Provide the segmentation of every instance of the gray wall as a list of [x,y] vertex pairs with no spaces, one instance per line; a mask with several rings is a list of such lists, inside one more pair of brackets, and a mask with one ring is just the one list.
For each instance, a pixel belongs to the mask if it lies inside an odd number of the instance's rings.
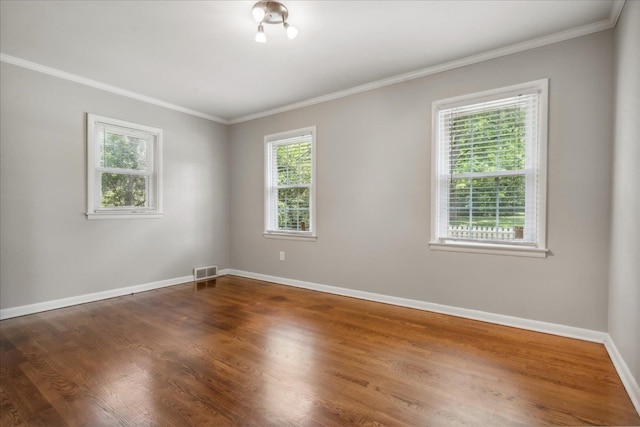
[[640,191],[640,1],[626,1],[616,32],[615,141],[614,150],[613,207],[610,270],[609,309],[609,333],[635,379],[640,384]]
[[[0,308],[8,308],[190,275],[192,266],[211,264],[248,271],[609,332],[635,379],[640,383],[640,120],[640,2],[627,1],[616,31],[607,31],[349,97],[229,127],[2,63],[0,73]],[[551,252],[547,260],[429,251],[431,104],[434,100],[542,78],[550,78],[549,139],[548,241]],[[164,185],[165,217],[160,220],[90,221],[86,220],[86,116],[88,112],[164,128]],[[318,126],[318,239],[315,243],[263,238],[263,135],[313,125]],[[277,259],[281,249],[288,253],[285,263]]]
[[[7,308],[190,275],[193,266],[217,263],[222,269],[229,266],[228,198],[228,127],[215,123],[3,63],[1,67],[0,202],[1,239],[0,244],[0,307]],[[164,129],[164,215],[163,219],[112,220],[88,221],[85,216],[86,208],[86,116],[89,112]]]
[[[234,125],[231,129],[231,266],[236,269],[549,322],[602,331],[607,331],[608,261],[609,255],[614,43],[612,30],[587,36],[297,110]],[[430,219],[430,171],[431,103],[435,100],[543,78],[550,78],[549,135],[548,244],[552,254],[546,259],[430,251],[428,246]],[[305,242],[263,238],[263,135],[311,125],[317,125],[317,242]],[[286,262],[278,261],[278,251],[286,251]]]
[[[236,269],[597,330],[606,332],[608,320],[617,325],[630,322],[627,312],[636,313],[638,307],[624,308],[626,291],[617,287],[638,282],[625,279],[632,262],[611,269],[612,295],[608,294],[614,88],[614,31],[606,31],[305,108],[228,127],[2,63],[1,76],[1,210],[0,307],[7,308],[189,275],[193,266],[212,263]],[[545,259],[429,251],[431,104],[434,100],[542,78],[550,78],[549,137],[548,244],[552,254]],[[165,217],[160,220],[86,221],[85,114],[89,112],[163,128],[165,137]],[[263,238],[263,135],[313,125],[318,126],[318,239],[315,243]],[[633,147],[633,119],[619,120],[617,131],[631,134],[625,139],[618,135],[617,147]],[[629,240],[621,241],[625,224],[615,219],[613,249],[628,254]],[[633,25],[624,23],[633,5],[626,6],[618,36],[623,46]],[[638,331],[614,326],[621,341]],[[619,84],[630,77],[625,67],[619,70]],[[614,210],[614,217],[630,210],[624,205]],[[638,352],[619,344],[631,359]],[[277,259],[281,249],[288,253],[285,263]],[[616,153],[617,162],[627,160],[626,152]],[[625,171],[622,182],[635,182]]]

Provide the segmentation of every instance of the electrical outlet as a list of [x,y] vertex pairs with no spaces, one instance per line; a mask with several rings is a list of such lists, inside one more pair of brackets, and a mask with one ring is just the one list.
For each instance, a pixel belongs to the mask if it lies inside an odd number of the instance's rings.
[[280,261],[285,261],[285,253],[284,251],[280,251],[279,256]]

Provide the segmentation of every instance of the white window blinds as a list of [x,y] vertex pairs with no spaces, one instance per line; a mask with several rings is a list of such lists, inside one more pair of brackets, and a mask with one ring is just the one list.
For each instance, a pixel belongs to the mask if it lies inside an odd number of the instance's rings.
[[436,193],[434,202],[436,206],[435,237],[436,241],[463,242],[467,241],[502,244],[536,246],[543,240],[541,201],[541,144],[541,107],[540,102],[541,90],[538,84],[515,90],[510,90],[488,96],[437,104],[435,113],[436,137]]
[[288,133],[284,135],[274,135],[266,138],[266,229],[266,233],[288,233],[302,235],[314,235],[314,216],[313,212],[314,198],[314,184],[313,180],[314,170],[313,154],[314,150],[314,141],[313,128],[306,128],[292,136]]

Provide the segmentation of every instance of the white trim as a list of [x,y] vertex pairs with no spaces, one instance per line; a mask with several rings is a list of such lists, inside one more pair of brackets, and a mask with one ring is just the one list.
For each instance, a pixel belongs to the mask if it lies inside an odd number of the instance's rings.
[[607,333],[604,343],[606,349],[619,376],[638,414],[640,415],[640,387],[625,362],[614,343],[612,337]]
[[311,241],[317,241],[317,235],[308,235],[289,233],[264,232],[263,235],[265,238],[285,240]]
[[60,78],[80,84],[133,99],[172,110],[224,124],[230,124],[229,121],[209,114],[187,108],[171,103],[114,86],[73,74],[6,54],[0,52],[0,61],[34,71]]
[[408,81],[490,60],[579,37],[610,29],[615,27],[621,12],[625,0],[616,0],[612,3],[611,16],[607,19],[531,40],[474,55],[426,68],[351,88],[295,103],[257,113],[230,119],[228,124],[235,124],[318,104]]
[[609,18],[609,22],[612,29],[616,26],[624,6],[626,0],[614,0],[614,1],[611,7],[611,10]]
[[613,0],[609,18],[604,20],[501,48],[411,72],[359,86],[276,108],[227,120],[208,114],[113,86],[5,54],[0,53],[0,62],[4,62],[21,67],[40,72],[127,97],[223,124],[235,124],[273,115],[349,96],[454,69],[556,43],[610,29],[616,26],[626,0]]
[[[283,238],[297,240],[308,239],[315,240],[317,237],[316,222],[316,157],[317,127],[314,125],[301,128],[277,133],[264,136],[264,220],[264,227],[263,234],[266,238],[275,235]],[[271,198],[276,196],[270,192],[273,185],[274,179],[272,168],[274,162],[272,158],[273,152],[272,147],[277,146],[300,143],[302,141],[294,139],[305,138],[309,134],[311,138],[311,183],[303,187],[309,187],[310,192],[309,209],[309,232],[289,232],[281,230],[277,230],[277,221],[274,213],[276,210],[275,201]]]
[[[163,159],[163,133],[162,129],[98,115],[87,112],[87,162],[86,166],[87,176],[87,218],[91,220],[100,219],[107,219],[114,220],[134,218],[140,219],[163,218],[163,189],[162,185]],[[143,133],[147,146],[147,154],[153,161],[151,167],[144,171],[130,170],[122,170],[124,173],[148,177],[146,186],[147,194],[147,201],[153,206],[141,208],[129,207],[104,208],[98,205],[101,197],[100,178],[101,172],[120,173],[120,169],[112,168],[99,168],[98,163],[99,151],[95,144],[99,125],[113,132],[118,131],[137,136]]]
[[[616,347],[611,337],[607,333],[568,326],[479,311],[374,293],[343,288],[231,269],[221,269],[216,277],[232,275],[339,295],[444,314],[560,336],[598,343],[603,343],[622,382],[636,410],[640,415],[640,388]],[[0,309],[0,320],[22,316],[132,294],[195,281],[194,275],[177,278],[89,294],[4,309]]]
[[450,315],[480,321],[560,336],[598,343],[604,343],[607,333],[563,325],[528,319],[445,305],[369,292],[314,283],[232,269],[228,269],[225,273],[238,276],[323,292],[394,305]]
[[15,307],[8,308],[0,310],[0,320],[42,312],[106,299],[157,289],[193,281],[193,275],[181,277],[132,286],[120,288],[99,292],[81,295],[38,303]]
[[537,182],[538,193],[537,208],[538,212],[537,219],[538,220],[537,227],[538,232],[537,237],[538,248],[545,249],[545,254],[548,249],[547,244],[547,210],[548,188],[547,184],[548,174],[548,135],[549,131],[548,126],[549,104],[549,79],[544,79],[539,81],[543,87],[539,95],[538,105],[539,109],[538,124],[538,158],[537,165],[538,167]]
[[465,106],[470,103],[475,107],[473,111],[483,111],[483,106],[478,107],[474,104],[480,104],[505,98],[510,98],[522,94],[533,94],[537,93],[539,95],[548,91],[548,78],[544,78],[536,80],[500,87],[474,92],[437,100],[432,102],[432,110]]
[[522,245],[508,245],[468,242],[438,242],[429,242],[429,249],[441,251],[487,254],[510,256],[530,257],[541,258],[546,258],[549,249],[524,246]]
[[[548,251],[546,247],[546,215],[547,181],[548,94],[549,78],[532,81],[433,101],[432,107],[431,166],[431,215],[430,248],[434,250],[440,250],[456,252],[485,253],[504,255],[536,257],[545,258]],[[535,182],[534,189],[529,185],[529,173],[522,174],[527,178],[526,193],[526,206],[528,218],[531,209],[535,210],[537,223],[535,229],[535,247],[528,247],[510,242],[499,244],[485,243],[479,240],[471,242],[457,242],[446,237],[446,226],[448,222],[448,202],[442,202],[448,190],[442,175],[450,176],[450,172],[441,165],[449,165],[448,154],[448,148],[444,143],[448,142],[448,135],[443,140],[441,117],[441,111],[470,105],[476,111],[476,105],[505,98],[511,98],[522,93],[538,95],[537,111],[531,110],[531,114],[537,114],[536,140],[527,137],[527,158],[534,145],[536,156],[535,162],[528,161],[525,165],[525,170],[535,171]],[[467,173],[453,175],[463,177],[490,176],[494,173]],[[498,173],[503,176],[522,171]],[[538,203],[532,203],[531,198]],[[525,238],[527,229],[525,224]]]
[[153,214],[148,214],[131,212],[125,214],[92,212],[94,213],[86,213],[87,219],[90,220],[106,220],[139,219],[159,219],[163,218],[163,213]]
[[640,416],[640,387],[616,347],[609,333],[558,324],[497,314],[481,311],[450,306],[362,291],[267,275],[232,269],[226,269],[218,275],[233,275],[290,286],[388,304],[444,314],[506,326],[602,344],[604,345],[621,380],[636,410]]

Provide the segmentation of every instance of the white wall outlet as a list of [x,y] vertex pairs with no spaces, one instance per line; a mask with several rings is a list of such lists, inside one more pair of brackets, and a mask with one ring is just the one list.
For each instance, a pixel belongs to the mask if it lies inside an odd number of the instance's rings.
[[284,251],[280,251],[279,256],[280,261],[285,261],[285,253]]

